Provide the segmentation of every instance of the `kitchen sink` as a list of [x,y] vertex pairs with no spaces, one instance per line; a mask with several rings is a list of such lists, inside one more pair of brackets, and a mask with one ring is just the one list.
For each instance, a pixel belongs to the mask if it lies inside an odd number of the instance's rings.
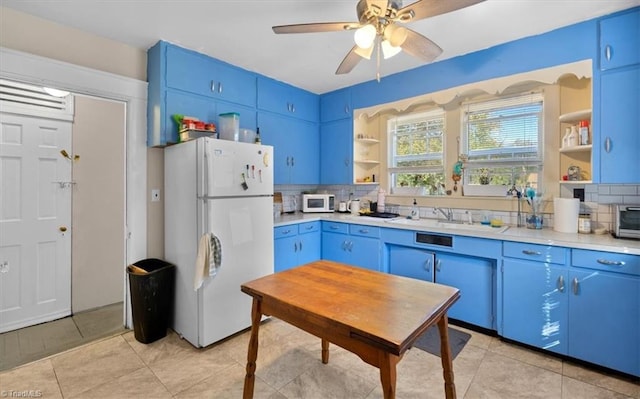
[[414,227],[419,228],[432,228],[443,229],[460,230],[484,232],[497,233],[501,233],[507,230],[509,226],[493,227],[488,225],[476,224],[466,224],[458,222],[451,222],[434,219],[421,219],[417,220],[402,218],[387,220],[387,223]]

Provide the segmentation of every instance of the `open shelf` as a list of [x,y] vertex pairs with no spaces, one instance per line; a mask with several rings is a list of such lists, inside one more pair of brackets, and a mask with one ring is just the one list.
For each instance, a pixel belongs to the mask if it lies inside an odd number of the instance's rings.
[[590,180],[578,180],[576,181],[562,180],[558,182],[561,184],[570,185],[575,184],[573,185],[586,184],[590,184],[593,182]]
[[591,109],[584,109],[586,110],[581,110],[573,112],[560,115],[559,120],[562,123],[571,123],[578,122],[582,120],[590,120],[592,111]]
[[592,150],[592,145],[590,144],[588,145],[582,145],[563,148],[562,148],[558,151],[561,153],[583,152],[588,152]]

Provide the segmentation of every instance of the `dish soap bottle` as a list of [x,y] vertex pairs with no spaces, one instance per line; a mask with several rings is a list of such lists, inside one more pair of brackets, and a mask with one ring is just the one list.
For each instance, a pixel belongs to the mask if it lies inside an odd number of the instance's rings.
[[414,199],[413,202],[413,206],[411,210],[410,219],[415,220],[419,220],[420,217],[419,212],[419,208],[417,205],[416,199]]

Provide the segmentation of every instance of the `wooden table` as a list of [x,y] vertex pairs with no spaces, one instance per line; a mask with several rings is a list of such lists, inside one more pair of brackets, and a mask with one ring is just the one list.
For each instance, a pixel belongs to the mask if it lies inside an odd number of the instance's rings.
[[449,346],[447,310],[461,296],[457,288],[371,271],[334,262],[322,260],[274,274],[243,284],[240,290],[253,297],[251,334],[249,343],[243,399],[253,398],[258,344],[258,333],[262,315],[269,315],[287,322],[320,338],[322,346],[322,363],[328,363],[330,342],[356,354],[367,363],[379,368],[384,397],[388,399],[395,398],[396,380],[396,366],[406,351],[411,348],[416,339],[432,325],[437,323],[441,340],[441,357],[446,398],[456,398],[451,355]]

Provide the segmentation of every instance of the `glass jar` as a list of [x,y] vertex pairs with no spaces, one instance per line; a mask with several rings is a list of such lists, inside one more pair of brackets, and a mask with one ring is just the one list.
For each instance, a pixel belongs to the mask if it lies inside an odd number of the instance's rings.
[[542,229],[543,225],[543,217],[542,215],[534,214],[527,214],[526,217],[526,227],[530,229]]
[[591,233],[591,219],[590,214],[586,213],[581,213],[580,215],[579,213],[578,224],[578,232],[580,233],[587,234]]

